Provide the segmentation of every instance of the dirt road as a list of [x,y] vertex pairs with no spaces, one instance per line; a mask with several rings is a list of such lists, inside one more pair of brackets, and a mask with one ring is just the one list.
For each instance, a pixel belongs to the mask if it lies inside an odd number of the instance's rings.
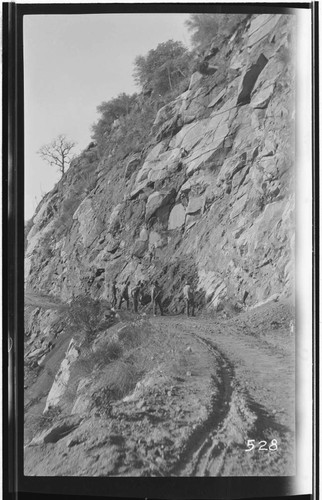
[[[227,319],[220,316],[188,318],[182,315],[157,317],[137,318],[131,322],[127,319],[111,328],[111,334],[120,335],[128,330],[146,331],[142,345],[127,352],[127,359],[136,364],[144,362],[141,379],[126,396],[110,403],[102,402],[81,415],[61,414],[56,424],[65,430],[54,440],[33,446],[27,445],[25,451],[25,475],[151,476],[271,476],[292,475],[294,471],[295,387],[295,342],[289,327],[294,311],[289,303],[272,303]],[[106,376],[100,371],[94,385],[102,390],[112,372],[106,372]],[[29,390],[29,398],[37,398],[33,387],[40,389],[38,380]],[[30,404],[25,416],[28,428],[28,413],[36,410]],[[51,356],[59,354],[52,351]]]
[[[283,332],[284,336],[280,337],[281,332],[275,332],[269,322],[266,328],[271,332],[259,332],[255,335],[248,329],[251,325],[250,317],[253,321],[253,329],[257,324],[253,312],[243,317],[244,323],[237,320],[211,322],[207,319],[194,318],[175,320],[171,318],[160,318],[152,320],[167,330],[171,329],[174,335],[184,328],[186,335],[193,336],[206,346],[213,356],[214,364],[219,365],[220,389],[220,396],[217,400],[200,435],[192,440],[189,451],[176,466],[173,471],[177,475],[189,476],[256,475],[261,471],[273,475],[286,475],[292,467],[293,456],[294,402],[294,350],[290,344],[287,329]],[[271,317],[271,312],[268,308],[265,315]],[[247,440],[253,440],[247,445]]]

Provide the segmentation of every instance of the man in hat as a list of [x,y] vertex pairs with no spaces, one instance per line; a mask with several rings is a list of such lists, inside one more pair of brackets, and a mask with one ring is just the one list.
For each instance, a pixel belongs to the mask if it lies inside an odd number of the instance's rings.
[[156,314],[156,306],[158,305],[160,311],[161,317],[163,314],[163,312],[161,300],[162,292],[161,288],[158,283],[158,281],[154,281],[151,288],[151,299],[153,307],[153,311],[154,317]]
[[186,305],[186,313],[189,318],[190,310],[191,312],[191,316],[194,316],[194,294],[191,285],[189,281],[186,281],[186,283],[183,289],[183,293]]
[[116,280],[114,279],[112,283],[111,291],[112,297],[111,305],[114,309],[116,307],[117,301],[117,295]]
[[127,304],[127,309],[129,310],[130,305],[129,302],[129,281],[127,281],[121,292],[118,308],[119,309],[121,309],[121,307],[123,300],[125,300]]
[[131,295],[133,299],[134,312],[137,313],[138,311],[138,306],[139,298],[142,285],[140,280],[135,287],[131,289]]

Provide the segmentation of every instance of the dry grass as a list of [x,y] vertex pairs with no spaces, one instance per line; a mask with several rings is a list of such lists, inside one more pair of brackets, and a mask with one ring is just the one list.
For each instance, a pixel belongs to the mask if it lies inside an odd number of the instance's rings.
[[135,386],[139,375],[135,366],[132,365],[123,361],[117,361],[110,365],[109,369],[107,370],[107,374],[109,378],[108,385],[116,394],[118,398],[123,397],[131,391]]
[[42,414],[34,414],[31,412],[29,412],[29,426],[34,429],[34,434],[42,431],[49,428],[60,418],[62,413],[62,409],[58,406],[49,409],[46,414],[40,413]]
[[95,370],[103,368],[112,362],[120,358],[123,353],[123,349],[121,344],[117,341],[111,340],[103,345],[95,352],[88,350],[76,361],[75,365],[80,371],[84,373],[89,374]]
[[100,379],[100,386],[91,393],[91,407],[101,414],[109,414],[112,402],[122,398],[134,389],[136,384],[139,379],[139,375],[135,367],[132,365],[123,361],[116,361],[110,365],[104,374],[104,382]]
[[134,348],[140,345],[145,341],[146,341],[148,336],[146,330],[138,323],[133,322],[126,326],[118,332],[118,338],[119,342],[121,342],[125,349],[129,350]]
[[176,355],[176,357],[170,361],[168,371],[169,369],[169,373],[172,373],[178,376],[184,376],[189,370],[191,363],[186,353],[182,352]]
[[101,413],[106,406],[107,412],[111,402],[120,399],[133,390],[137,382],[143,374],[150,369],[152,365],[147,339],[151,331],[150,326],[139,321],[127,324],[118,334],[118,339],[112,339],[100,344],[95,351],[83,345],[79,357],[72,366],[70,378],[63,399],[63,405],[72,406],[77,395],[77,390],[80,380],[87,378],[92,380],[88,394],[94,408]]
[[77,387],[81,379],[92,377],[97,373],[101,374],[108,365],[121,357],[123,352],[122,347],[117,341],[110,341],[100,347],[100,349],[95,352],[89,349],[85,349],[77,360],[73,364],[71,368],[71,372],[67,387],[63,397],[63,403],[69,407],[73,405],[77,394]]
[[174,339],[170,333],[155,330],[148,320],[139,320],[127,323],[117,331],[117,339],[114,338],[98,345],[96,351],[82,349],[82,353],[72,366],[70,378],[64,400],[69,406],[74,403],[77,393],[77,388],[80,380],[87,378],[91,380],[86,396],[91,400],[91,409],[101,414],[108,415],[114,402],[124,397],[133,391],[138,381],[151,372],[159,371],[167,376],[168,374],[183,375],[189,370],[190,363],[189,356],[183,351],[179,340]]

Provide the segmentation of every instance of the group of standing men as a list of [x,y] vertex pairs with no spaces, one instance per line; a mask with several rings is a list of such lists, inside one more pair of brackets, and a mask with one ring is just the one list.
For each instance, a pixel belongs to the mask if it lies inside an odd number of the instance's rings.
[[[145,288],[144,282],[139,281],[130,291],[130,281],[126,282],[120,293],[119,299],[117,302],[117,295],[116,280],[114,280],[112,284],[112,307],[120,309],[124,300],[126,302],[128,311],[130,308],[130,295],[133,301],[133,306],[134,312],[138,312],[139,301],[144,306]],[[154,280],[150,288],[150,295],[153,308],[153,313],[155,316],[158,308],[159,308],[161,316],[163,315],[162,300],[162,290],[157,280]],[[187,280],[183,289],[183,293],[186,306],[186,312],[187,316],[194,316],[195,314],[194,292],[190,283]]]
[[[117,305],[117,295],[116,280],[114,280],[112,284],[112,308],[117,306],[119,310],[124,300],[126,302],[128,311],[130,308],[130,295],[133,301],[133,306],[134,312],[138,312],[139,301],[142,305],[144,302],[145,288],[144,284],[140,280],[130,291],[130,283],[131,282],[127,281],[121,291]],[[154,281],[151,286],[150,290],[150,294],[153,307],[153,314],[156,315],[157,307],[158,306],[161,315],[163,315],[162,302],[161,303],[162,295],[162,290],[158,283],[158,281]]]

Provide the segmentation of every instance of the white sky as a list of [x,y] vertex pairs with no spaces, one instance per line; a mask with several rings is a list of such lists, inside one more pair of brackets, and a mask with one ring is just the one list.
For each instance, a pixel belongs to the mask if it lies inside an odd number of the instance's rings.
[[188,46],[190,37],[184,25],[187,14],[147,14],[35,15],[24,16],[24,74],[25,96],[25,220],[30,219],[43,194],[51,190],[60,177],[56,168],[45,163],[36,153],[41,146],[49,142],[59,134],[64,133],[77,142],[77,151],[84,149],[91,140],[91,125],[99,118],[95,108],[103,101],[107,101],[122,92],[131,94],[138,91],[133,79],[133,63],[136,55],[144,55],[159,43],[170,39],[179,40]]

